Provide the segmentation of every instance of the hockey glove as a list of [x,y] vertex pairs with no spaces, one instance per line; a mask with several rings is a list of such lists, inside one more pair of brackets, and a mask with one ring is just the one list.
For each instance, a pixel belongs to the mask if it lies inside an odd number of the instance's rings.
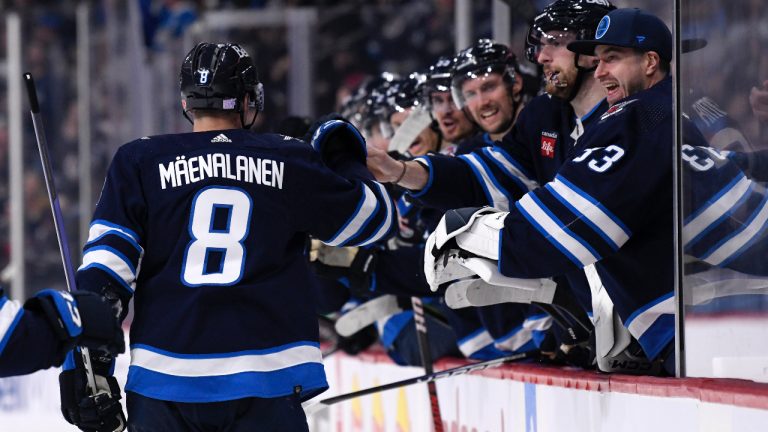
[[378,334],[374,325],[370,325],[348,337],[346,337],[339,335],[337,343],[337,347],[349,355],[354,355],[368,348],[378,340]]
[[[77,349],[70,353],[65,365],[65,369],[59,376],[62,413],[66,421],[76,426],[82,431],[95,432],[119,432],[125,430],[126,422],[122,407],[120,403],[121,395],[120,388],[116,380],[110,373],[112,361],[110,357],[96,357],[92,356],[91,361],[93,367],[96,387],[95,391],[88,388],[88,381],[81,354]],[[75,365],[71,370],[67,368]]]
[[77,291],[71,292],[48,289],[41,291],[25,303],[25,308],[31,310],[39,310],[44,313],[56,335],[62,342],[61,357],[76,345],[81,345],[100,352],[114,355],[125,351],[123,332],[110,304],[103,296],[88,291]]
[[328,246],[317,240],[312,240],[312,246],[310,257],[313,268],[318,276],[325,278],[337,280],[344,277],[349,283],[349,290],[355,297],[368,298],[373,294],[370,289],[376,267],[377,249],[373,247],[366,248],[360,247],[340,247]]
[[367,153],[365,141],[359,131],[350,123],[346,121],[338,119],[334,119],[321,123],[313,130],[310,142],[311,146],[320,154],[323,161],[328,167],[338,172],[339,169],[353,163],[357,165],[365,166],[366,162]]
[[425,251],[424,269],[427,281],[432,291],[436,291],[441,283],[473,275],[471,270],[462,267],[458,262],[454,263],[448,260],[452,256],[470,257],[477,256],[498,261],[499,233],[503,227],[504,219],[508,213],[499,211],[489,207],[481,208],[467,208],[455,209],[447,211],[439,223],[436,229],[427,240]]

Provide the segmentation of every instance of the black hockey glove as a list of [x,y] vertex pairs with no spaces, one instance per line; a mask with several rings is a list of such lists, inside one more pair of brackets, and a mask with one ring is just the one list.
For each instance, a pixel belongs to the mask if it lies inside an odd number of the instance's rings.
[[81,353],[76,349],[70,354],[72,362],[68,361],[65,365],[74,363],[74,368],[63,371],[59,376],[62,413],[66,421],[76,426],[82,431],[95,432],[119,432],[125,430],[126,426],[125,416],[120,402],[121,396],[120,388],[115,378],[109,374],[112,362],[110,357],[91,356],[91,363],[93,367],[96,388],[94,392],[88,388],[88,381]]
[[349,282],[349,290],[352,295],[362,298],[370,298],[373,293],[370,290],[376,266],[377,252],[376,247],[340,247],[328,246],[317,240],[312,240],[310,259],[314,270],[318,276],[329,279],[346,278]]
[[125,351],[123,332],[109,301],[99,294],[85,291],[77,291],[71,292],[47,289],[41,291],[25,303],[25,309],[42,311],[45,315],[55,333],[62,342],[61,358],[76,345],[84,346],[97,351],[114,355]]
[[310,130],[311,136],[309,143],[320,155],[324,163],[336,172],[348,170],[350,164],[362,166],[366,165],[367,152],[365,140],[357,129],[350,123],[338,117],[314,125]]
[[378,340],[378,334],[374,325],[369,325],[356,333],[348,337],[339,336],[338,338],[337,347],[349,355],[354,355],[368,348]]

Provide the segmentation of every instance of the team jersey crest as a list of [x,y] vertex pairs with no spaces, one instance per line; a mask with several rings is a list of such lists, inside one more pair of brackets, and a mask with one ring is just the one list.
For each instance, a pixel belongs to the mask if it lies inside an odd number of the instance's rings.
[[541,136],[541,156],[553,159],[558,136],[557,132],[547,131],[542,131]]
[[611,116],[620,113],[628,105],[632,103],[637,101],[637,99],[633,99],[631,100],[625,101],[614,105],[609,108],[600,118],[601,122],[602,121]]

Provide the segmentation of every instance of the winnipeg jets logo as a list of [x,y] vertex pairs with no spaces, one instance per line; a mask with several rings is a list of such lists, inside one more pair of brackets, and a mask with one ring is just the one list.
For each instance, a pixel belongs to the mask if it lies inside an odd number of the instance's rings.
[[557,132],[542,131],[541,136],[541,156],[553,159],[558,136]]
[[632,103],[637,101],[637,99],[630,100],[619,103],[612,106],[600,117],[600,121],[602,121],[609,117],[619,113],[628,105]]

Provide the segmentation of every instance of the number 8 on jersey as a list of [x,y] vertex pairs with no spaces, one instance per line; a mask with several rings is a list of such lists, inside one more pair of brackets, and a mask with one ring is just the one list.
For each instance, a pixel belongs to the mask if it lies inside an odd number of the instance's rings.
[[242,189],[217,186],[201,189],[193,200],[190,213],[189,231],[192,239],[187,247],[182,265],[181,278],[183,283],[188,286],[215,285],[234,285],[242,278],[245,259],[245,250],[243,243],[248,233],[252,207],[252,200]]

